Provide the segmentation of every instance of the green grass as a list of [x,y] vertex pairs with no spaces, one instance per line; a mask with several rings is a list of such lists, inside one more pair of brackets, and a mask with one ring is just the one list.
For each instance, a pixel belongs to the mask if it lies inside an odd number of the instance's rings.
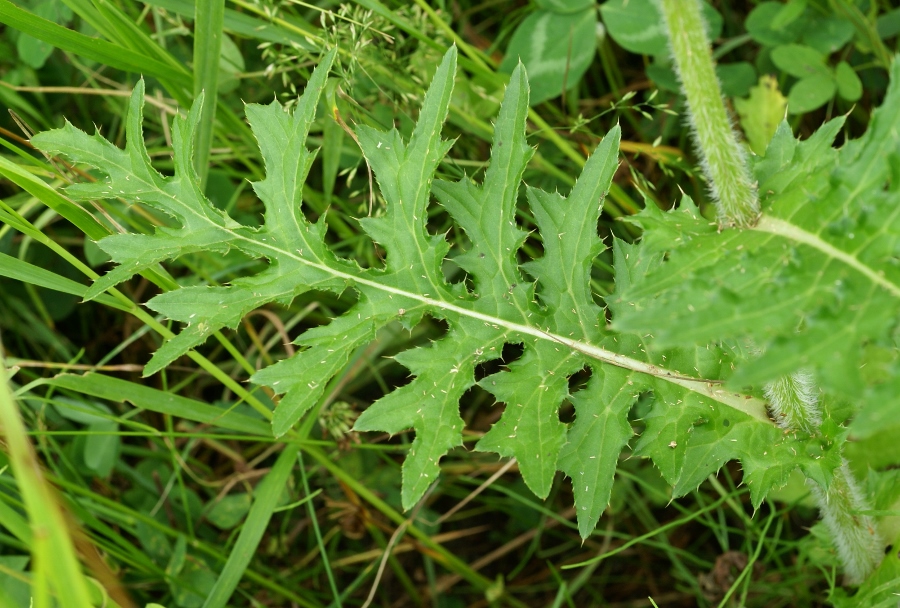
[[[142,379],[139,369],[176,329],[141,305],[155,294],[186,285],[221,285],[262,268],[238,252],[193,254],[150,270],[89,303],[80,302],[90,282],[105,271],[105,259],[92,241],[120,230],[143,232],[168,221],[151,210],[117,203],[79,206],[61,195],[61,186],[96,176],[35,152],[5,111],[0,126],[0,325],[5,369],[0,369],[0,606],[64,606],[271,607],[432,606],[825,606],[841,580],[800,479],[754,511],[734,465],[678,500],[647,460],[621,459],[611,503],[594,534],[582,543],[575,522],[570,483],[559,475],[547,501],[534,498],[513,466],[482,487],[505,463],[491,455],[458,448],[442,461],[442,477],[413,510],[401,512],[399,468],[412,436],[359,435],[345,430],[366,406],[408,379],[392,355],[441,336],[447,327],[428,318],[411,331],[391,325],[353,355],[311,414],[278,442],[271,437],[272,395],[245,381],[253,371],[293,353],[292,338],[350,308],[354,295],[303,294],[288,306],[267,306],[157,375]],[[370,197],[370,180],[358,146],[341,125],[395,126],[408,136],[435,67],[450,44],[458,46],[460,71],[444,136],[459,138],[438,172],[446,177],[483,176],[495,112],[507,78],[496,69],[514,29],[534,8],[525,2],[386,2],[325,3],[185,0],[53,2],[55,21],[29,3],[0,2],[0,100],[35,130],[61,126],[64,119],[124,145],[124,96],[144,74],[148,95],[144,135],[157,169],[172,172],[168,106],[184,112],[201,90],[208,98],[195,159],[209,198],[239,221],[258,226],[263,207],[246,183],[263,175],[258,148],[243,118],[243,103],[295,100],[322,54],[337,45],[337,66],[309,142],[322,148],[303,193],[311,220],[325,219],[330,247],[365,267],[380,266],[382,253],[362,232],[356,220],[384,203]],[[648,62],[605,37],[585,75],[565,96],[539,104],[529,111],[529,143],[539,148],[526,170],[526,183],[567,193],[600,134],[621,123],[624,156],[599,226],[601,234],[631,241],[640,236],[632,225],[617,220],[653,203],[668,209],[683,187],[714,218],[681,115],[682,100],[653,81]],[[855,104],[836,97],[818,110],[789,117],[796,134],[807,135],[826,118],[850,111],[845,136],[862,133],[886,86],[885,63],[898,48],[897,36],[877,37],[890,3],[870,2],[868,12],[845,2],[822,3],[818,10],[850,15],[859,44],[848,42],[833,53],[856,68],[866,91]],[[745,61],[775,74],[785,95],[794,80],[774,68],[765,47],[745,35],[746,3],[714,2],[724,16],[722,63]],[[476,387],[462,401],[468,449],[487,431],[503,409]],[[598,296],[612,292],[611,256],[596,262],[592,282]],[[459,244],[466,238],[435,206],[428,227]],[[27,34],[55,48],[42,65],[20,51]],[[900,459],[896,454],[872,465],[887,480]],[[864,472],[873,453],[861,443],[853,466]],[[540,252],[542,244],[535,233],[525,247]],[[519,222],[534,227],[533,218],[520,212]],[[640,431],[641,402],[632,418]],[[508,347],[506,363],[520,354]]]

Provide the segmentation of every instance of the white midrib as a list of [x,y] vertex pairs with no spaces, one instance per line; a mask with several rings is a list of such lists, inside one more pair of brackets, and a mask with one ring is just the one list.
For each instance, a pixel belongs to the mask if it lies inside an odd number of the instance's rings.
[[517,323],[468,309],[446,301],[407,291],[335,269],[327,265],[312,261],[280,248],[236,234],[237,238],[251,244],[255,248],[263,247],[271,250],[274,257],[288,257],[307,266],[320,270],[347,281],[420,302],[432,307],[482,321],[495,327],[564,345],[591,358],[623,368],[657,377],[707,397],[771,424],[763,400],[727,391],[721,388],[720,384],[683,375],[661,367],[622,355],[609,350],[534,327]]
[[900,287],[861,262],[854,256],[838,249],[815,234],[806,231],[784,220],[763,215],[752,229],[758,231],[780,236],[795,242],[805,244],[818,250],[827,256],[845,263],[888,291],[896,297],[900,297]]
[[[240,239],[251,242],[256,246],[263,246],[306,265],[319,269],[352,282],[421,302],[427,305],[480,320],[497,327],[502,327],[510,331],[558,343],[597,360],[623,368],[657,377],[739,410],[761,420],[772,422],[766,413],[765,401],[724,390],[717,384],[683,375],[661,367],[622,355],[609,350],[534,327],[513,322],[458,306],[452,303],[409,292],[336,270],[330,267],[298,256],[290,252],[238,235]],[[784,220],[763,215],[751,230],[773,234],[814,248],[831,258],[843,262],[895,296],[900,298],[900,287],[863,263],[857,258],[835,247],[818,236]]]
[[[291,251],[276,247],[263,241],[252,239],[230,230],[235,240],[251,243],[253,249],[267,248],[274,255],[269,259],[290,258],[302,264],[325,272],[335,277],[388,293],[401,296],[436,308],[483,321],[492,326],[540,339],[558,343],[594,359],[623,368],[659,378],[733,408],[764,422],[774,424],[768,416],[765,402],[757,398],[724,390],[719,382],[694,378],[587,343],[579,341],[531,326],[520,324],[468,309],[449,302],[410,292],[338,270],[330,266],[303,257]],[[156,188],[155,184],[143,182],[149,188],[164,197],[172,199],[176,206],[218,229],[224,229],[190,206],[181,205],[168,192]],[[118,166],[126,174],[131,174],[127,166]]]

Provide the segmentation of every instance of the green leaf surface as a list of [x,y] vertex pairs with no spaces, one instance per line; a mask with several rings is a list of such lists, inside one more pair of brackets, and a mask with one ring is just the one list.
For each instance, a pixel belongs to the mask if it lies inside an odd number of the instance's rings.
[[759,84],[751,89],[749,97],[745,99],[739,98],[734,100],[734,107],[738,114],[740,123],[751,149],[759,156],[764,156],[769,143],[774,136],[779,124],[784,120],[787,101],[778,88],[777,80],[769,75],[764,75],[759,79]]
[[[22,61],[34,69],[40,69],[53,51],[53,45],[43,40],[38,39],[26,34],[21,34],[16,42],[16,48]],[[34,7],[33,14],[41,18],[54,22],[58,19],[57,15],[56,4],[53,0],[38,3]]]
[[[588,290],[591,261],[605,248],[595,230],[600,210],[598,203],[605,194],[617,164],[619,132],[616,127],[601,143],[590,158],[568,199],[534,189],[528,189],[528,200],[541,233],[545,236],[543,258],[525,264],[524,269],[538,281],[537,296],[548,312],[544,324],[563,335],[579,335],[597,344],[603,335],[600,324],[601,310],[593,301]],[[549,491],[559,452],[565,441],[565,430],[556,413],[560,403],[568,394],[567,377],[583,368],[587,362],[559,344],[543,341],[526,351],[522,358],[510,365],[509,371],[488,376],[480,384],[508,406],[500,421],[479,441],[475,448],[516,457],[527,483],[538,496],[545,497]],[[529,309],[519,277],[507,287],[511,301],[527,317],[537,312]],[[519,233],[497,242],[497,257],[511,244],[519,245],[525,235]],[[478,232],[466,230],[474,242],[479,242]],[[544,373],[534,374],[535,369],[542,369]],[[486,180],[485,191],[492,184]],[[503,163],[502,156],[494,162]]]
[[[600,6],[603,21],[613,39],[622,47],[630,52],[648,55],[659,55],[668,51],[668,44],[661,14],[654,0],[609,0]],[[723,24],[722,16],[707,2],[702,2],[703,17],[706,22],[710,39],[715,40],[721,35]]]
[[[744,25],[751,37],[758,43],[769,46],[776,46],[790,43],[799,39],[803,33],[805,24],[803,19],[798,18],[788,21],[781,16],[786,5],[779,2],[761,2],[748,15]],[[781,20],[781,24],[776,20]]]
[[[175,175],[166,178],[153,170],[141,139],[141,85],[135,90],[127,119],[125,150],[69,126],[34,137],[35,144],[99,169],[106,176],[94,184],[75,184],[67,190],[72,199],[117,198],[154,207],[172,220],[152,234],[114,234],[98,244],[119,265],[95,282],[86,296],[93,297],[149,265],[194,251],[225,251],[231,247],[269,263],[262,271],[219,287],[186,287],[155,296],[147,306],[185,326],[153,356],[144,373],[153,373],[205,340],[214,328],[234,327],[246,313],[267,303],[287,303],[304,291],[356,292],[356,303],[327,324],[307,330],[296,341],[302,348],[296,355],[259,370],[251,379],[281,395],[270,430],[260,420],[96,374],[57,376],[53,385],[103,399],[132,401],[137,406],[227,428],[284,435],[323,398],[326,385],[346,368],[352,354],[375,339],[378,330],[395,321],[410,329],[426,316],[443,319],[448,333],[432,343],[398,353],[393,359],[408,369],[412,380],[372,403],[356,420],[356,431],[416,432],[402,470],[404,508],[414,505],[440,473],[440,458],[463,441],[459,399],[475,384],[477,365],[500,357],[506,344],[520,344],[523,354],[478,383],[506,406],[503,415],[475,447],[516,458],[527,485],[540,497],[547,496],[558,468],[573,480],[581,535],[589,535],[608,502],[618,454],[634,434],[627,414],[640,393],[652,392],[655,410],[640,452],[654,460],[678,493],[688,492],[731,457],[742,459],[756,502],[798,465],[825,480],[832,462],[826,449],[793,437],[773,441],[779,431],[767,417],[761,400],[720,387],[737,355],[720,345],[650,351],[643,336],[611,331],[590,287],[592,262],[606,247],[596,230],[602,206],[618,163],[619,127],[612,128],[593,152],[571,191],[565,195],[522,186],[522,174],[533,152],[524,135],[530,96],[524,66],[514,69],[494,129],[490,164],[480,184],[466,176],[455,182],[434,180],[434,173],[452,143],[441,139],[455,77],[456,51],[451,49],[438,67],[410,137],[361,125],[356,133],[386,205],[376,214],[359,220],[364,231],[385,250],[383,267],[362,268],[354,261],[337,257],[326,244],[326,224],[307,221],[301,205],[303,184],[315,156],[305,146],[333,53],[316,69],[292,114],[277,104],[247,106],[247,116],[265,161],[266,177],[252,186],[266,207],[263,227],[253,228],[237,223],[202,196],[190,161],[200,102],[173,125]],[[451,245],[425,228],[433,195],[467,237],[453,257],[472,282],[449,283],[442,269]],[[616,244],[616,269],[620,288],[637,285],[660,264],[661,254]],[[516,220],[522,190],[542,243],[540,256],[520,262],[526,233]],[[668,217],[659,211],[641,219],[673,234],[717,235],[696,213],[682,213],[688,227],[668,227]],[[689,440],[678,439],[673,447],[650,439],[696,424],[702,415],[712,421]],[[746,449],[721,438],[759,436],[774,444],[768,452],[757,439]],[[575,405],[576,421],[570,426],[559,421],[559,405],[568,400]],[[568,380],[581,372],[591,376],[583,389],[571,391]]]
[[657,55],[664,52],[667,47],[667,40],[658,9],[652,0],[610,0],[601,5],[600,9],[603,21],[610,35],[619,46],[631,52],[648,55]]
[[95,473],[98,477],[105,478],[109,476],[116,464],[121,446],[121,438],[115,434],[120,430],[118,425],[115,421],[106,420],[88,425],[87,430],[90,434],[85,438],[83,456],[85,465]]
[[54,400],[55,407],[58,413],[65,418],[79,423],[88,425],[97,424],[108,421],[111,416],[109,408],[99,403],[72,399],[61,397]]
[[648,77],[662,90],[673,92],[680,92],[680,85],[678,81],[678,77],[675,71],[668,62],[670,58],[663,56],[657,56],[652,64],[647,66],[646,71]]
[[778,68],[788,74],[801,79],[816,76],[830,76],[830,69],[826,66],[824,55],[807,46],[796,44],[788,44],[774,48],[771,54],[772,60]]
[[[827,485],[832,470],[840,465],[840,452],[834,439],[817,436],[785,436],[780,428],[764,423],[742,412],[714,407],[707,397],[696,392],[685,392],[670,383],[651,378],[632,383],[635,393],[650,389],[653,397],[652,408],[643,418],[646,427],[634,447],[635,454],[651,458],[677,496],[693,491],[711,472],[718,470],[727,460],[740,459],[744,473],[744,482],[750,487],[752,504],[759,506],[769,490],[783,486],[794,468],[800,467],[807,475]],[[647,218],[644,223],[657,229],[647,232],[648,241],[639,246],[616,243],[617,294],[608,299],[614,320],[628,318],[634,302],[617,296],[619,292],[627,294],[640,287],[651,270],[661,265],[658,245],[677,238],[691,221],[709,228],[712,234],[717,233],[715,225],[708,224],[688,200],[671,224],[661,225]],[[652,349],[645,337],[624,334],[616,338],[619,343],[645,355],[652,361],[666,364],[670,369],[689,370],[699,377],[715,378],[726,377],[739,357],[733,348],[706,345],[694,347],[673,343],[667,348]],[[665,222],[663,212],[655,211],[647,215]],[[665,229],[675,230],[670,235],[660,234]]]
[[558,12],[551,10],[538,10],[531,14],[518,26],[509,43],[500,71],[511,73],[519,61],[524,64],[530,78],[532,105],[560,95],[566,89],[572,88],[578,83],[592,61],[596,51],[596,10],[592,7],[576,12]]
[[878,16],[876,24],[879,37],[883,39],[887,39],[892,38],[900,34],[900,8],[896,8],[883,13]]
[[590,8],[593,8],[595,4],[594,0],[536,0],[536,4],[542,9],[564,14],[567,13],[580,12]]
[[834,53],[851,41],[856,30],[850,20],[833,14],[824,14],[815,10],[808,10],[803,21],[803,33],[801,40],[804,44],[826,55]]
[[0,602],[5,602],[5,606],[25,606],[32,603],[32,595],[30,586],[26,576],[18,577],[13,574],[23,575],[30,559],[28,555],[6,555],[0,557]]
[[848,101],[854,102],[859,100],[862,96],[863,89],[861,81],[853,68],[846,61],[842,61],[836,66],[835,75],[835,79],[837,86],[837,91],[840,96]]
[[[878,469],[894,467],[900,463],[900,445],[897,441],[897,437],[900,432],[900,422],[886,416],[877,428],[866,428],[866,424],[860,425],[866,434],[857,433],[856,422],[861,419],[862,415],[854,419],[850,427],[851,439],[846,445],[844,451],[845,457],[851,462],[857,470]],[[874,409],[869,407],[863,414]]]
[[723,94],[727,97],[741,97],[746,96],[757,81],[757,76],[756,71],[750,63],[746,62],[733,62],[735,63],[721,64],[716,66],[716,74],[720,81]]
[[762,2],[751,11],[746,20],[745,27],[753,40],[765,46],[774,47],[796,43],[803,45],[825,55],[830,55],[844,46],[852,39],[855,29],[851,21],[802,1],[792,1],[785,4],[777,2]]
[[875,111],[867,133],[837,150],[831,145],[843,124],[843,118],[828,122],[806,141],[797,141],[783,122],[769,145],[765,158],[754,163],[764,210],[754,229],[717,231],[688,206],[668,214],[649,208],[634,219],[647,230],[641,247],[667,259],[664,264],[618,292],[611,301],[618,312],[613,325],[623,331],[653,332],[655,348],[734,338],[751,338],[764,354],[740,365],[730,383],[737,388],[759,384],[800,368],[813,369],[824,388],[849,399],[861,410],[861,419],[895,410],[897,392],[895,335],[900,304],[900,268],[895,264],[900,247],[900,193],[896,169],[900,155],[900,67],[895,63],[884,104]]
[[628,419],[628,414],[642,387],[642,382],[638,374],[606,365],[603,370],[595,370],[587,386],[572,397],[576,412],[576,421],[568,432],[567,441],[560,453],[558,466],[572,481],[580,535],[585,538],[592,532],[609,502],[619,454],[634,434]]
[[[201,287],[176,290],[153,299],[152,309],[192,325],[157,352],[144,373],[153,374],[222,327],[234,327],[246,313],[269,301],[288,300],[304,291],[290,274],[302,268],[312,283],[330,278],[291,257],[302,257],[305,250],[314,259],[331,255],[316,241],[304,248],[309,230],[318,235],[324,226],[312,226],[304,219],[297,221],[292,205],[298,197],[314,155],[303,146],[330,63],[335,52],[328,54],[311,83],[293,118],[283,112],[278,104],[247,106],[249,123],[272,137],[264,139],[263,157],[269,163],[279,163],[278,172],[285,171],[285,180],[268,179],[253,185],[266,204],[267,227],[261,231],[243,227],[208,202],[201,192],[191,162],[192,142],[199,118],[202,98],[194,105],[188,117],[176,119],[174,129],[176,175],[170,179],[162,176],[151,166],[141,136],[143,83],[139,83],[131,100],[126,129],[128,140],[126,150],[117,149],[99,136],[91,137],[69,125],[60,130],[35,135],[35,143],[108,171],[106,182],[76,184],[67,190],[70,197],[81,200],[118,195],[155,207],[179,221],[181,232],[163,226],[153,235],[112,235],[97,244],[121,265],[97,280],[84,297],[90,300],[109,288],[160,261],[193,251],[210,250],[224,252],[233,246],[252,256],[264,256],[278,243],[293,243],[295,255],[280,260],[260,276],[240,280],[228,287],[212,289]],[[197,308],[216,312],[194,323]]]
[[250,508],[252,500],[250,495],[246,493],[235,493],[223,497],[215,503],[206,515],[207,520],[217,527],[224,530],[232,529],[242,522],[247,514]]
[[803,14],[807,7],[807,0],[789,0],[772,19],[769,25],[773,30],[780,30],[797,20]]
[[792,86],[788,96],[788,113],[793,114],[802,114],[817,109],[833,98],[837,90],[837,85],[834,78],[831,74],[818,74],[800,79]]

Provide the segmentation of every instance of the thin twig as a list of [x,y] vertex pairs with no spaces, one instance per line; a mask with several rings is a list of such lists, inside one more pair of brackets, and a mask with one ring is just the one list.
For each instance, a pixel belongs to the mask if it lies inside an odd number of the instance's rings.
[[392,547],[405,532],[410,523],[414,521],[418,513],[438,484],[435,481],[419,501],[413,509],[409,517],[395,530],[386,546],[369,594],[362,608],[369,608],[373,600],[388,560],[392,552]]
[[491,485],[500,477],[508,471],[511,467],[517,463],[516,458],[512,458],[499,469],[477,488],[456,505],[439,518],[434,525],[439,525],[457,512]]
[[[129,90],[107,89],[96,89],[83,87],[51,86],[20,86],[12,85],[6,82],[0,81],[0,85],[18,92],[26,92],[75,95],[93,95],[119,97],[130,97],[133,93]],[[172,115],[178,115],[178,110],[174,107],[175,101],[170,99],[170,103],[151,97],[145,97],[146,102]]]
[[[528,542],[538,534],[541,530],[535,528],[520,535],[479,559],[474,562],[470,565],[470,569],[476,572],[496,560]],[[451,575],[447,575],[437,582],[436,587],[436,594],[444,593],[463,579],[462,575],[456,574]],[[570,508],[559,515],[564,519],[570,519],[575,517],[575,508]],[[545,530],[559,525],[559,521],[555,519],[549,519],[542,529]]]
[[103,371],[130,372],[139,372],[143,370],[143,365],[135,364],[129,364],[107,365],[100,366],[88,364],[74,364],[55,362],[47,362],[27,360],[22,360],[9,357],[8,361],[14,362],[15,365],[21,368],[40,368],[70,370]]

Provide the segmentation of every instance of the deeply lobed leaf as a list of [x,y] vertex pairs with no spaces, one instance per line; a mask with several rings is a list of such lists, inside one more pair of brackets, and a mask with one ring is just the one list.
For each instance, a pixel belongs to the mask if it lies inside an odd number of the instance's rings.
[[[152,168],[141,138],[142,85],[136,87],[129,112],[126,149],[120,150],[98,135],[89,136],[69,126],[34,137],[35,144],[106,172],[105,182],[72,186],[68,193],[77,199],[116,198],[152,206],[172,217],[173,224],[148,235],[122,233],[99,242],[118,265],[91,287],[88,299],[158,262],[194,251],[236,249],[269,263],[264,271],[220,287],[187,287],[154,297],[147,306],[187,326],[154,355],[144,373],[158,371],[223,327],[234,327],[247,312],[270,302],[286,304],[303,291],[352,289],[359,295],[356,304],[328,324],[307,331],[296,340],[304,350],[258,372],[250,379],[282,395],[271,424],[274,435],[281,436],[322,399],[325,385],[345,368],[353,352],[371,342],[379,329],[396,320],[411,328],[426,315],[445,320],[449,332],[433,344],[399,353],[395,359],[410,370],[413,380],[373,403],[357,420],[356,429],[397,433],[412,428],[416,435],[403,467],[403,505],[408,508],[420,499],[439,472],[439,460],[463,439],[458,400],[475,384],[476,365],[500,357],[505,344],[521,344],[523,356],[478,383],[507,406],[502,417],[475,447],[516,458],[526,483],[541,498],[549,493],[557,468],[572,478],[581,535],[589,535],[609,501],[618,456],[634,434],[628,414],[640,394],[653,392],[652,404],[637,451],[652,458],[678,494],[688,492],[730,458],[742,459],[755,505],[797,465],[824,481],[836,464],[830,444],[819,438],[784,437],[765,416],[760,400],[723,391],[715,382],[727,376],[735,356],[721,345],[649,351],[641,335],[611,331],[589,287],[592,262],[605,247],[596,230],[602,204],[618,163],[619,127],[613,128],[596,148],[568,197],[526,187],[526,198],[543,241],[543,256],[520,265],[518,258],[526,233],[517,223],[516,212],[523,172],[532,152],[525,139],[529,87],[523,67],[514,69],[495,127],[491,164],[482,183],[432,181],[438,165],[451,145],[441,138],[455,75],[456,50],[449,51],[438,68],[409,142],[397,132],[358,127],[358,139],[386,204],[384,214],[359,221],[367,234],[387,251],[384,268],[361,268],[353,261],[337,257],[325,244],[325,222],[310,223],[302,212],[302,187],[315,155],[306,148],[306,139],[334,52],[322,59],[292,115],[276,104],[247,106],[247,115],[265,161],[266,178],[252,186],[266,207],[263,227],[244,227],[216,208],[201,194],[190,161],[200,102],[185,117],[175,120],[175,176],[163,177]],[[690,210],[675,215],[649,211],[641,216],[649,235],[641,249],[616,243],[617,289],[641,293],[662,258],[663,244],[653,235],[683,233],[694,243],[721,237]],[[428,233],[425,221],[432,193],[472,243],[453,259],[473,278],[474,290],[446,280],[441,267],[451,248],[443,236]],[[557,411],[567,399],[575,405],[576,422],[563,425]],[[569,378],[585,369],[591,374],[586,386],[570,395]],[[767,162],[794,157],[783,142],[785,153],[767,156]],[[624,319],[623,304],[614,301],[613,312]]]

